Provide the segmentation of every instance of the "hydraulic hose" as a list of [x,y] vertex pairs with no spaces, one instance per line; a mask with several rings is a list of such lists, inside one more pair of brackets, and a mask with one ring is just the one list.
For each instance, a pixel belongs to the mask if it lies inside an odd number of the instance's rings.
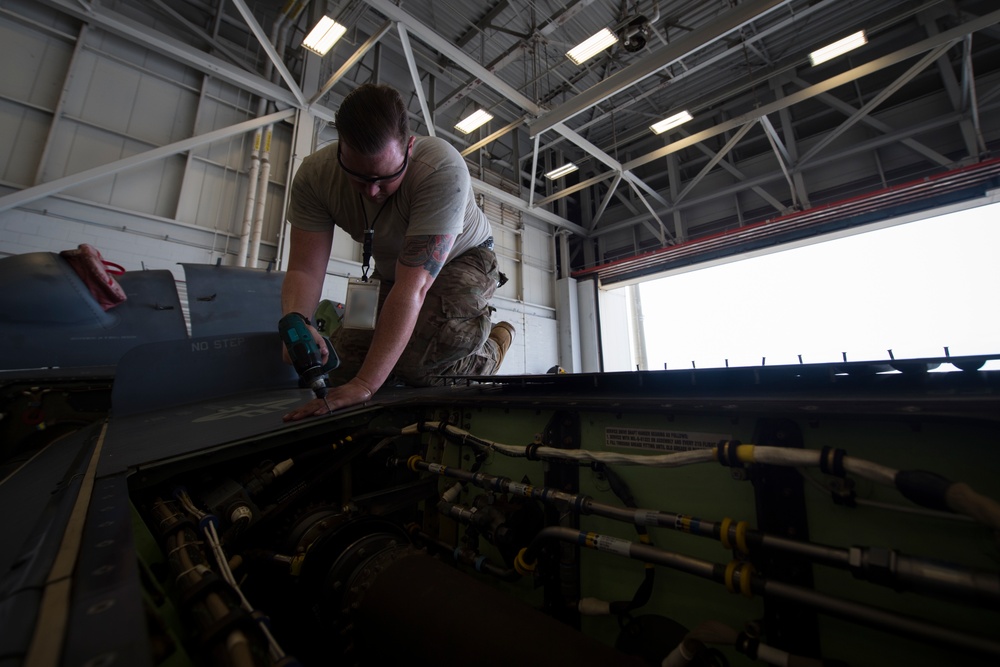
[[531,445],[526,448],[516,447],[479,438],[461,429],[439,422],[422,422],[402,428],[404,434],[418,433],[424,430],[441,433],[454,442],[487,448],[505,455],[542,459],[562,459],[582,463],[599,462],[608,464],[637,465],[653,467],[674,467],[717,461],[723,465],[735,467],[756,463],[791,467],[816,466],[828,474],[843,476],[849,473],[896,489],[912,502],[934,509],[946,510],[967,516],[995,530],[1000,530],[1000,503],[975,491],[966,484],[952,482],[937,474],[918,470],[900,471],[866,460],[847,456],[843,449],[805,450],[744,444],[737,441],[722,441],[715,447],[661,455],[632,455],[581,450],[569,450]]
[[[655,583],[655,568],[651,563],[646,563],[643,581],[636,590],[631,600],[619,601],[613,601],[608,604],[609,613],[621,617],[647,604],[652,594],[653,587]],[[638,505],[627,483],[610,467],[603,463],[595,463],[594,467],[597,472],[604,475],[612,491],[625,506],[629,508],[637,509]],[[638,535],[638,540],[644,544],[653,544],[646,525],[635,524],[635,529]]]
[[[652,526],[674,530],[720,541],[723,547],[749,554],[758,549],[769,549],[793,554],[823,565],[849,570],[857,578],[892,587],[898,590],[910,590],[992,607],[1000,603],[1000,574],[978,570],[902,554],[893,550],[856,546],[845,548],[800,541],[753,530],[746,521],[734,521],[728,518],[715,522],[686,515],[641,508],[623,508],[600,503],[585,495],[564,493],[554,489],[523,484],[510,479],[426,462],[417,455],[405,460],[389,459],[390,465],[405,466],[414,471],[426,471],[470,483],[481,488],[547,502],[560,502],[583,515],[594,515],[640,526]],[[444,512],[460,521],[473,522],[476,513],[458,506],[447,506]]]
[[772,596],[806,605],[824,613],[896,634],[960,649],[1000,659],[1000,643],[994,640],[965,633],[933,623],[880,608],[830,596],[790,584],[769,580],[753,572],[751,564],[734,561],[727,565],[718,564],[609,536],[557,526],[544,528],[529,545],[517,556],[516,567],[523,572],[533,572],[537,564],[537,556],[544,543],[550,540],[558,540],[636,560],[650,562],[724,584],[730,592],[739,592],[748,598],[757,595]]
[[213,653],[218,664],[240,667],[257,667],[262,663],[255,656],[267,655],[268,646],[255,635],[249,637],[243,628],[255,625],[245,622],[247,617],[236,600],[230,598],[229,587],[218,578],[208,565],[192,521],[182,513],[177,511],[166,501],[159,499],[152,505],[152,513],[167,551],[167,560],[184,598],[194,611],[191,616],[199,623],[200,638]]
[[476,571],[493,576],[505,581],[515,581],[522,576],[513,569],[500,567],[490,562],[488,558],[471,549],[457,548],[433,537],[420,529],[418,525],[412,524],[407,527],[407,532],[416,543],[426,545],[441,553],[451,556],[456,562],[472,566]]

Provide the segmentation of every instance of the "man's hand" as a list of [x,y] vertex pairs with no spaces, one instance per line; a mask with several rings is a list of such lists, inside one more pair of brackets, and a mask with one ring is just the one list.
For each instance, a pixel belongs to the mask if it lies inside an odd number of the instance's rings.
[[284,415],[282,420],[286,422],[300,420],[308,417],[324,415],[343,408],[361,404],[370,399],[373,393],[364,382],[356,378],[341,386],[330,389],[326,399],[316,398]]

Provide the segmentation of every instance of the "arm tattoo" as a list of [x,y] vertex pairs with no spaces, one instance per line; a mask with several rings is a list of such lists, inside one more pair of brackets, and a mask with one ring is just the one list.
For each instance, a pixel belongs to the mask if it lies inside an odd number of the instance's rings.
[[415,267],[422,267],[430,273],[432,277],[436,277],[445,263],[454,241],[454,235],[422,235],[406,237],[399,256],[399,262],[406,266]]

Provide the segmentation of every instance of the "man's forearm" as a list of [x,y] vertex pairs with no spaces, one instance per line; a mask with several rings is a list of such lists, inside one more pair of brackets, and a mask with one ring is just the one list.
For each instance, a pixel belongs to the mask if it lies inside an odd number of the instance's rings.
[[422,304],[422,299],[419,294],[393,288],[387,296],[381,310],[374,333],[372,343],[356,378],[373,393],[386,381],[407,345],[414,329]]
[[286,274],[282,285],[281,302],[282,315],[291,312],[298,312],[308,317],[312,314],[317,307],[322,290],[322,281],[315,278],[309,272],[298,270],[289,270]]

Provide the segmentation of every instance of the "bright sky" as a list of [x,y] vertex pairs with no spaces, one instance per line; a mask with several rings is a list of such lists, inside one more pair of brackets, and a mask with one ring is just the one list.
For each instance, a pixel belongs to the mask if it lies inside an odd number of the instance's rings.
[[1000,352],[1000,204],[992,204],[826,242],[663,278],[640,285],[650,369],[697,367],[745,366],[788,364],[809,363],[840,361],[845,351],[848,361],[888,360],[890,348],[897,359],[943,356],[946,345],[952,356]]

